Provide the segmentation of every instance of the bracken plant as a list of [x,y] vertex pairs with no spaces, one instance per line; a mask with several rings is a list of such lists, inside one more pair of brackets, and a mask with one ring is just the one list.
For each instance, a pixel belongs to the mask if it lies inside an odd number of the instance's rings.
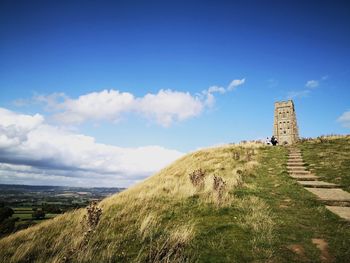
[[199,170],[195,170],[191,173],[189,175],[190,180],[194,187],[196,187],[198,189],[202,189],[204,186],[205,181],[204,181],[206,173],[201,169],[197,169]]
[[226,183],[222,178],[222,177],[214,175],[213,185],[213,189],[215,193],[216,192],[218,200],[221,201],[226,188]]

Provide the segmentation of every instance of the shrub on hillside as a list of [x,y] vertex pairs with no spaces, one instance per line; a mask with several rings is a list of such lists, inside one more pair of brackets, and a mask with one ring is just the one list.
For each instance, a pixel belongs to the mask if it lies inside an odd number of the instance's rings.
[[192,185],[198,189],[202,189],[204,188],[205,180],[205,172],[201,169],[197,169],[199,170],[194,170],[193,172],[189,174],[190,182],[191,180]]
[[8,218],[4,220],[3,220],[0,225],[0,237],[4,236],[13,232],[14,232],[16,219],[12,218]]
[[47,213],[57,214],[61,214],[63,212],[59,205],[53,204],[43,203],[42,206],[42,210],[46,212]]
[[218,201],[221,201],[225,192],[226,187],[226,183],[223,179],[222,177],[214,175],[213,184],[213,189],[216,194]]
[[82,243],[81,241],[80,248],[86,247],[85,246],[87,245],[92,233],[94,232],[100,220],[100,218],[102,214],[102,208],[98,207],[98,205],[97,201],[94,201],[90,203],[90,205],[85,209],[87,210],[87,214],[83,216],[83,222],[82,222],[87,229],[84,233],[84,237]]
[[102,208],[98,207],[96,201],[94,201],[86,208],[87,210],[87,218],[86,218],[89,229],[94,230],[98,224],[101,216],[102,214]]
[[14,212],[11,208],[7,207],[1,207],[0,210],[0,223],[6,219],[10,217],[14,214]]
[[237,161],[240,159],[240,153],[236,151],[234,151],[233,154],[233,159]]
[[35,209],[34,211],[33,209],[32,218],[39,219],[44,219],[46,214],[45,213],[42,209]]

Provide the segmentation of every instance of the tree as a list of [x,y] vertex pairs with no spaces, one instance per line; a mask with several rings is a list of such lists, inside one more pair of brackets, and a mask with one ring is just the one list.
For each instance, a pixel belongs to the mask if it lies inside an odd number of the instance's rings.
[[4,221],[6,219],[10,217],[14,214],[14,212],[11,208],[7,207],[1,207],[0,210],[0,223]]
[[62,213],[62,210],[59,205],[54,204],[50,204],[44,203],[42,205],[42,210],[46,212],[47,213],[55,214],[59,214]]
[[32,214],[32,218],[39,219],[44,219],[45,217],[45,212],[41,209],[37,209],[35,210],[34,210]]
[[11,218],[7,218],[1,222],[0,227],[0,237],[1,237],[8,234],[13,232],[15,228],[15,225],[16,219]]

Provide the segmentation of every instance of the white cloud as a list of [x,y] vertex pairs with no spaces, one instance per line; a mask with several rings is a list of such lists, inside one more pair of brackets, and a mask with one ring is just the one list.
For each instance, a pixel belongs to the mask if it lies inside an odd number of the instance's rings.
[[207,89],[208,93],[213,93],[217,92],[223,94],[227,91],[226,90],[224,87],[216,86],[211,86],[208,90]]
[[[1,181],[16,180],[16,178],[27,182],[33,180],[57,180],[58,176],[62,182],[81,181],[81,185],[92,182],[108,185],[120,186],[121,184],[128,185],[153,173],[181,156],[181,152],[164,148],[159,146],[149,146],[134,148],[126,148],[96,143],[93,137],[75,133],[51,125],[45,124],[44,119],[41,115],[28,115],[18,114],[0,107],[0,156],[1,170],[0,177]],[[5,179],[4,170],[6,170],[7,177]]]
[[245,78],[241,79],[236,79],[231,82],[227,88],[228,92],[229,91],[233,90],[239,86],[244,84],[245,82]]
[[306,82],[305,87],[310,88],[315,88],[319,86],[319,81],[315,80],[310,80]]
[[287,97],[288,99],[299,98],[303,98],[309,96],[311,93],[312,89],[314,89],[320,86],[320,84],[321,84],[328,79],[328,76],[326,75],[320,78],[322,79],[319,80],[310,80],[305,83],[305,85],[304,89],[297,91],[292,91],[288,92]]
[[170,126],[173,122],[182,121],[200,114],[206,105],[199,96],[193,96],[187,92],[183,92],[168,90],[161,90],[155,94],[148,93],[143,97],[136,97],[132,94],[127,92],[121,92],[117,90],[102,90],[104,91],[86,94],[74,99],[66,97],[64,101],[55,103],[51,100],[56,96],[40,96],[40,101],[50,103],[50,108],[55,110],[54,119],[59,122],[66,124],[79,124],[88,121],[98,121],[105,120],[114,122],[120,120],[124,114],[131,113],[135,113],[153,120],[164,127]]
[[180,92],[169,90],[161,90],[156,94],[148,94],[142,98],[138,99],[135,103],[135,111],[150,117],[155,118],[158,123],[164,126],[168,126],[175,121],[182,121],[189,118],[197,116],[200,114],[205,106],[203,102],[199,97],[193,97],[190,93]]
[[350,128],[350,110],[345,112],[336,120],[342,124],[342,126],[343,126],[347,128]]
[[140,115],[152,120],[165,127],[169,127],[172,123],[186,120],[200,115],[206,107],[212,107],[215,101],[214,93],[218,93],[223,94],[236,88],[245,83],[245,78],[232,80],[227,88],[216,86],[212,86],[207,90],[205,90],[200,94],[193,95],[187,92],[169,90],[161,90],[156,94],[149,93],[142,97],[136,97],[132,94],[127,92],[121,92],[117,90],[104,90],[100,92],[94,92],[80,96],[76,99],[72,99],[61,93],[56,93],[46,96],[36,96],[35,100],[46,104],[47,108],[55,112],[54,119],[65,124],[79,124],[88,121],[98,121],[105,120],[114,122],[120,120],[126,113],[132,113]]
[[216,93],[224,94],[235,89],[239,86],[244,84],[245,82],[245,78],[241,79],[236,79],[231,81],[229,85],[225,88],[221,86],[212,86],[207,89],[202,91],[202,96],[203,94],[205,98],[205,102],[204,104],[209,107],[212,107],[215,103],[215,98],[213,94]]
[[135,107],[135,100],[134,96],[130,93],[124,92],[120,92],[116,90],[104,90],[100,92],[95,92],[80,96],[77,100],[67,98],[64,102],[59,104],[58,108],[62,109],[63,111],[55,116],[56,119],[64,123],[71,123],[78,124],[83,122],[87,120],[109,120],[116,121],[120,116],[123,112],[127,112],[131,110]]

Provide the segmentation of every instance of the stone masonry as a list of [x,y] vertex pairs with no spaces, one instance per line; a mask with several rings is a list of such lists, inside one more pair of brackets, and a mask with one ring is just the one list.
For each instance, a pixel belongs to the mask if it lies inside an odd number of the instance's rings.
[[287,101],[275,102],[274,121],[274,125],[273,134],[281,145],[286,144],[292,144],[299,140],[297,121],[296,120],[296,115],[293,101],[291,99]]

